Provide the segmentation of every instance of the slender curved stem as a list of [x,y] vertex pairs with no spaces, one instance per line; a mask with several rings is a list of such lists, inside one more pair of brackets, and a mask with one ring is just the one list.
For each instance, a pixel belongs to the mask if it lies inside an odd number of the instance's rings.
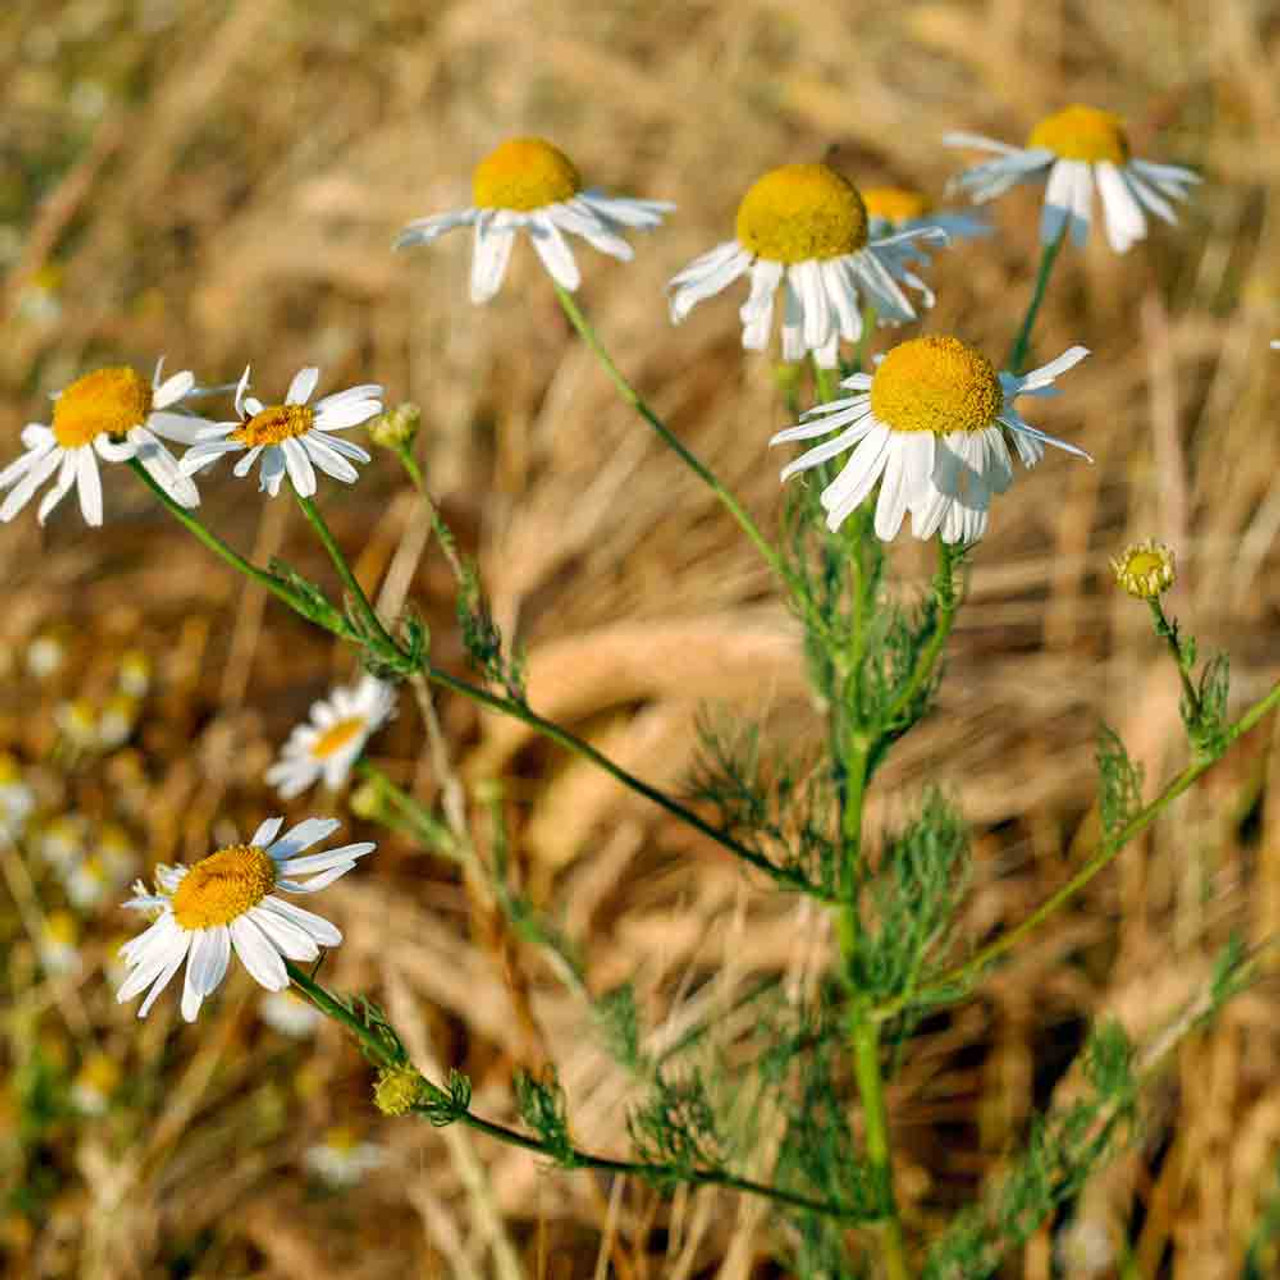
[[603,345],[591,324],[572,295],[560,285],[555,284],[556,294],[569,320],[600,363],[622,397],[657,433],[680,458],[712,491],[741,527],[762,557],[779,578],[785,579],[779,554],[764,536],[754,520],[736,498],[701,460],[687,448],[640,395],[618,368]]
[[[1173,779],[1153,802],[1142,810],[1112,836],[1102,842],[1093,857],[1064,885],[1048,898],[1023,921],[977,952],[967,961],[950,969],[924,991],[899,996],[877,1007],[873,1015],[879,1021],[894,1017],[909,1005],[928,1002],[932,997],[942,997],[950,989],[966,987],[973,978],[995,961],[1013,949],[1030,933],[1072,899],[1104,869],[1130,841],[1143,832],[1222,757],[1217,756],[1195,760]],[[1225,734],[1224,750],[1259,723],[1268,713],[1280,705],[1280,682],[1242,716]]]
[[1154,596],[1148,600],[1157,635],[1166,641],[1178,671],[1185,701],[1193,724],[1199,726],[1203,719],[1203,710],[1198,692],[1190,678],[1182,645],[1176,628],[1168,621],[1158,596]]
[[333,622],[316,616],[287,582],[250,562],[233,549],[215,534],[191,511],[178,504],[135,458],[128,461],[128,465],[150,489],[170,513],[207,548],[232,567],[273,594],[290,608],[334,634],[352,640],[352,635],[345,626],[340,627]]
[[1010,351],[1007,366],[1008,371],[1016,375],[1021,373],[1026,359],[1034,326],[1047,289],[1048,283],[1055,263],[1066,238],[1069,220],[1065,220],[1057,237],[1051,243],[1044,245],[1032,297],[1020,329]]
[[378,789],[403,816],[407,826],[435,852],[456,862],[464,861],[457,847],[457,841],[448,826],[423,806],[410,794],[398,785],[382,770],[365,756],[355,763],[355,771],[375,784]]
[[[457,1122],[500,1141],[563,1163],[568,1169],[581,1168],[634,1176],[657,1182],[719,1187],[764,1198],[791,1208],[851,1221],[868,1221],[865,1215],[833,1202],[818,1200],[715,1169],[687,1169],[675,1165],[611,1159],[574,1147],[559,1152],[537,1138],[489,1120],[468,1109],[457,1114]],[[290,979],[321,1013],[344,1026],[361,1043],[367,1056],[379,1067],[394,1069],[406,1066],[395,1046],[361,1021],[359,1017],[291,961],[285,961]]]

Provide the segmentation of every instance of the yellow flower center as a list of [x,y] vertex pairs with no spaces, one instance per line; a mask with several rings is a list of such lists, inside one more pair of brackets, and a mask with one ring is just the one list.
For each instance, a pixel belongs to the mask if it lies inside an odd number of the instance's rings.
[[346,745],[365,727],[365,717],[353,717],[338,722],[328,728],[316,740],[311,749],[311,754],[314,758],[322,760],[334,755]]
[[821,163],[788,165],[770,171],[756,181],[743,198],[737,214],[736,232],[739,243],[762,259],[789,264],[848,255],[861,249],[867,243],[867,212],[858,190],[831,167]]
[[1075,104],[1040,121],[1032,130],[1029,140],[1029,147],[1048,149],[1064,159],[1094,162],[1107,161],[1119,165],[1125,164],[1130,156],[1129,143],[1118,116],[1111,112]]
[[258,904],[275,887],[276,864],[262,848],[249,845],[235,845],[220,850],[192,866],[171,897],[173,913],[178,925],[187,930],[197,930],[230,923]]
[[1155,599],[1174,584],[1176,573],[1174,554],[1169,547],[1151,538],[1128,546],[1122,554],[1110,562],[1118,585],[1131,595],[1141,599]]
[[136,371],[127,367],[112,367],[98,370],[75,381],[65,388],[54,403],[52,429],[59,445],[64,449],[75,449],[89,444],[102,433],[119,436],[146,421],[152,406],[152,388]]
[[928,211],[928,203],[924,196],[912,190],[896,187],[864,188],[861,193],[868,216],[881,218],[895,225],[904,221],[923,217]]
[[287,439],[304,435],[311,430],[314,420],[314,413],[310,406],[298,404],[287,404],[266,407],[231,433],[230,438],[248,447],[275,445]]
[[526,212],[568,200],[583,188],[578,170],[564,153],[550,143],[540,138],[529,137],[507,140],[478,163],[473,173],[473,198],[476,206]]
[[120,1068],[113,1058],[104,1053],[94,1053],[86,1059],[78,1076],[79,1083],[104,1095],[110,1095],[120,1082]]
[[1005,400],[997,372],[989,360],[982,354],[951,336],[930,336],[903,342],[888,353],[875,373],[870,392],[871,409],[878,420],[893,430],[902,432],[925,431],[941,434],[958,431],[978,432],[994,424]]

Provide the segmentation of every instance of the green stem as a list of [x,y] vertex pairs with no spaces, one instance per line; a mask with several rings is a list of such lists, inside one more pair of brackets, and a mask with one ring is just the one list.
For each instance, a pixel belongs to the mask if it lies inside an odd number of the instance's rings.
[[400,787],[382,770],[366,758],[361,758],[355,765],[356,772],[373,782],[379,790],[405,818],[410,829],[436,852],[452,860],[463,862],[456,840],[448,827],[414,799],[410,794]]
[[437,505],[426,486],[422,472],[408,445],[398,445],[393,450],[422,499],[427,510],[432,529],[436,536],[456,581],[462,584],[466,581],[466,571],[457,552],[452,532],[444,522]]
[[862,329],[858,344],[856,361],[858,372],[865,372],[867,368],[869,347],[876,325],[877,311],[873,304],[867,303],[864,307],[862,313]]
[[1166,641],[1176,665],[1182,686],[1183,695],[1189,709],[1191,722],[1196,725],[1200,725],[1202,721],[1202,707],[1199,695],[1190,679],[1184,653],[1175,628],[1168,620],[1164,612],[1159,598],[1153,596],[1148,601],[1153,617],[1156,633]]
[[[866,1221],[863,1215],[843,1205],[814,1199],[714,1169],[688,1169],[673,1165],[617,1160],[597,1155],[574,1147],[559,1151],[539,1139],[481,1117],[469,1109],[457,1115],[458,1122],[505,1143],[561,1162],[565,1167],[589,1169],[637,1177],[661,1183],[681,1183],[698,1186],[715,1186],[764,1198],[787,1207],[851,1221]],[[395,1070],[405,1066],[395,1046],[367,1026],[335,997],[292,962],[286,960],[286,967],[293,984],[326,1016],[343,1025],[360,1042],[367,1056],[378,1067]]]
[[334,619],[317,616],[287,582],[252,564],[223,541],[189,510],[178,504],[135,458],[128,461],[128,465],[140,478],[173,516],[207,548],[243,575],[265,588],[297,613],[344,639],[356,638],[344,624],[340,625]]
[[886,1108],[879,1052],[879,1026],[861,1010],[856,1010],[853,1017],[852,1034],[855,1076],[863,1108],[866,1152],[872,1178],[877,1188],[882,1216],[879,1230],[887,1280],[909,1280],[905,1243],[894,1190]]
[[932,636],[918,655],[910,676],[883,716],[883,727],[891,729],[902,713],[907,710],[931,676],[952,629],[959,602],[959,594],[955,588],[954,569],[960,552],[939,537],[937,569],[934,580],[934,594],[937,605],[937,615]]
[[816,395],[818,404],[825,404],[830,403],[838,399],[840,394],[838,370],[824,368],[813,359],[813,369]]
[[771,569],[781,578],[785,579],[779,554],[764,536],[752,518],[729,490],[725,488],[713,472],[686,447],[639,394],[617,367],[601,342],[593,327],[571,294],[556,283],[556,294],[569,320],[600,363],[625,402],[631,406],[698,477],[707,485],[738,523]]
[[[966,987],[973,978],[992,963],[1013,949],[1030,933],[1072,899],[1104,869],[1130,841],[1143,832],[1220,759],[1221,755],[1194,761],[1173,779],[1153,802],[1137,814],[1117,832],[1100,844],[1096,853],[1066,884],[1047,899],[1021,923],[978,951],[967,961],[951,969],[924,991],[894,998],[873,1010],[876,1021],[882,1021],[895,1016],[910,1004],[927,1003],[933,998],[943,998],[952,989]],[[1280,682],[1246,712],[1227,732],[1224,738],[1224,750],[1259,723],[1268,713],[1280,705]]]
[[1021,327],[1010,352],[1007,365],[1008,371],[1016,375],[1021,373],[1029,349],[1032,331],[1045,295],[1054,265],[1066,238],[1069,219],[1063,225],[1057,237],[1043,248],[1033,294]]
[[294,490],[294,496],[301,510],[318,535],[349,595],[364,621],[369,634],[377,640],[380,648],[385,648],[387,657],[403,657],[402,652],[383,625],[317,507],[313,501]]
[[711,824],[667,794],[633,775],[587,742],[563,727],[539,715],[526,705],[469,683],[434,666],[427,660],[422,673],[431,681],[469,698],[478,704],[503,713],[521,721],[548,739],[574,752],[598,767],[631,790],[643,796],[710,838],[784,887],[824,900],[836,900],[799,875],[776,866],[761,854],[737,841],[733,836]]

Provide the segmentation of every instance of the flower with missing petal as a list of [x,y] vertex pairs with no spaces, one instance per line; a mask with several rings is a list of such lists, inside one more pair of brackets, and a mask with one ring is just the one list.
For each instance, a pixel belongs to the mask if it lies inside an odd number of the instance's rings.
[[[782,359],[795,362],[811,350],[822,367],[836,366],[839,341],[856,342],[862,336],[862,305],[873,306],[881,324],[899,324],[916,319],[916,312],[900,285],[921,289],[925,287],[905,266],[910,259],[926,259],[923,245],[945,243],[947,234],[936,228],[917,228],[873,238],[865,204],[859,191],[830,165],[790,164],[766,173],[748,190],[737,211],[736,238],[722,243],[694,260],[668,283],[672,322],[681,323],[698,303],[718,293],[744,275],[750,276],[750,295],[740,310],[744,349],[765,350],[773,327],[775,293],[783,292]],[[926,292],[925,305],[932,305],[932,294]]]
[[44,482],[54,479],[37,510],[41,525],[74,485],[77,489],[82,515],[88,524],[99,527],[104,519],[99,461],[126,461],[135,457],[172,500],[187,508],[199,505],[198,491],[162,443],[162,438],[185,444],[193,443],[206,420],[174,411],[196,386],[189,370],[162,380],[163,358],[157,365],[151,385],[131,367],[101,368],[75,381],[55,396],[51,425],[29,424],[20,435],[27,452],[0,472],[0,490],[11,490],[0,506],[0,521],[9,521],[24,508]]
[[1147,236],[1147,211],[1175,226],[1177,221],[1172,202],[1185,199],[1189,187],[1202,179],[1190,169],[1133,158],[1121,118],[1111,112],[1076,104],[1043,119],[1032,129],[1027,148],[1017,148],[980,135],[959,132],[944,135],[944,144],[995,153],[996,158],[970,168],[953,179],[952,185],[981,203],[995,198],[1019,183],[1048,177],[1040,231],[1042,244],[1053,244],[1066,230],[1077,245],[1086,243],[1090,226],[1095,185],[1101,196],[1105,228],[1110,247],[1120,254]]
[[233,948],[253,978],[268,991],[280,991],[290,985],[284,959],[307,962],[317,959],[320,946],[337,947],[343,936],[329,921],[277,896],[277,889],[292,894],[311,894],[336,881],[376,847],[373,843],[351,844],[313,854],[302,853],[340,827],[336,819],[306,819],[277,840],[283,818],[265,820],[248,843],[227,846],[189,867],[158,866],[155,893],[141,891],[123,905],[154,917],[148,929],[124,945],[119,952],[131,971],[116,995],[122,1003],[148,990],[137,1016],[143,1017],[183,964],[187,964],[181,1007],[184,1019],[194,1022],[202,1003],[222,982]]
[[227,454],[242,453],[233,470],[237,477],[245,476],[260,457],[260,490],[276,496],[286,473],[299,496],[312,497],[317,489],[315,467],[342,482],[353,483],[360,477],[352,462],[368,463],[371,455],[361,447],[332,434],[361,424],[382,411],[382,387],[377,384],[362,384],[321,398],[312,406],[309,401],[319,379],[319,368],[304,367],[292,379],[283,403],[268,406],[248,393],[250,370],[246,367],[235,393],[236,421],[209,425],[200,430],[195,444],[182,459],[181,470],[190,476]]
[[287,800],[300,794],[322,777],[329,790],[336,790],[342,785],[369,738],[391,716],[397,698],[393,686],[366,675],[355,686],[339,686],[333,689],[328,698],[317,700],[310,709],[311,723],[295,727],[284,747],[280,758],[267,772],[266,781],[277,788],[281,797]]
[[502,143],[476,166],[472,176],[473,206],[408,223],[393,245],[397,249],[430,243],[445,232],[464,225],[475,228],[470,291],[472,303],[487,303],[501,288],[517,231],[526,231],[551,278],[567,291],[577,290],[581,276],[565,233],[579,236],[596,249],[625,262],[633,257],[633,249],[621,234],[626,230],[655,228],[675,206],[669,202],[606,196],[594,189],[584,189],[579,171],[564,153],[550,143],[537,137],[520,137]]
[[1089,354],[1084,347],[1074,347],[1049,364],[1021,376],[997,372],[985,356],[952,336],[929,336],[901,343],[881,360],[874,375],[856,374],[841,383],[856,394],[811,410],[800,424],[774,435],[771,444],[836,435],[806,452],[782,470],[782,480],[852,449],[852,455],[821,495],[829,529],[836,530],[880,482],[874,530],[883,541],[895,538],[908,511],[916,538],[927,539],[939,532],[946,543],[970,544],[985,534],[991,494],[1005,492],[1014,478],[1006,430],[1025,466],[1035,466],[1048,443],[1091,461],[1085,451],[1031,427],[1012,405],[1018,395],[1052,396],[1054,379]]

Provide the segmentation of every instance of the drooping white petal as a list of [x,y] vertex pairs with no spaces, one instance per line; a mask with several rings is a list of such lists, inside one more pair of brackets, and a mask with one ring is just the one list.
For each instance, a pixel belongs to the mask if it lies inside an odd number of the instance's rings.
[[342,942],[343,935],[339,929],[326,919],[286,900],[268,894],[259,905],[263,908],[269,908],[303,929],[319,944],[332,947],[337,946]]
[[254,923],[266,936],[274,948],[281,954],[291,960],[308,962],[318,957],[319,949],[313,938],[297,924],[275,912],[265,909],[259,904],[249,910],[246,918]]
[[282,990],[289,985],[289,978],[280,954],[256,923],[246,914],[238,917],[230,923],[231,939],[237,954],[255,981],[268,990]]
[[289,830],[286,835],[268,847],[266,851],[279,862],[292,857],[330,835],[341,826],[340,820],[331,818],[313,818],[306,819]]
[[482,215],[475,222],[470,294],[473,303],[480,304],[491,300],[500,288],[508,266],[516,232],[511,228],[493,229],[492,219]]

